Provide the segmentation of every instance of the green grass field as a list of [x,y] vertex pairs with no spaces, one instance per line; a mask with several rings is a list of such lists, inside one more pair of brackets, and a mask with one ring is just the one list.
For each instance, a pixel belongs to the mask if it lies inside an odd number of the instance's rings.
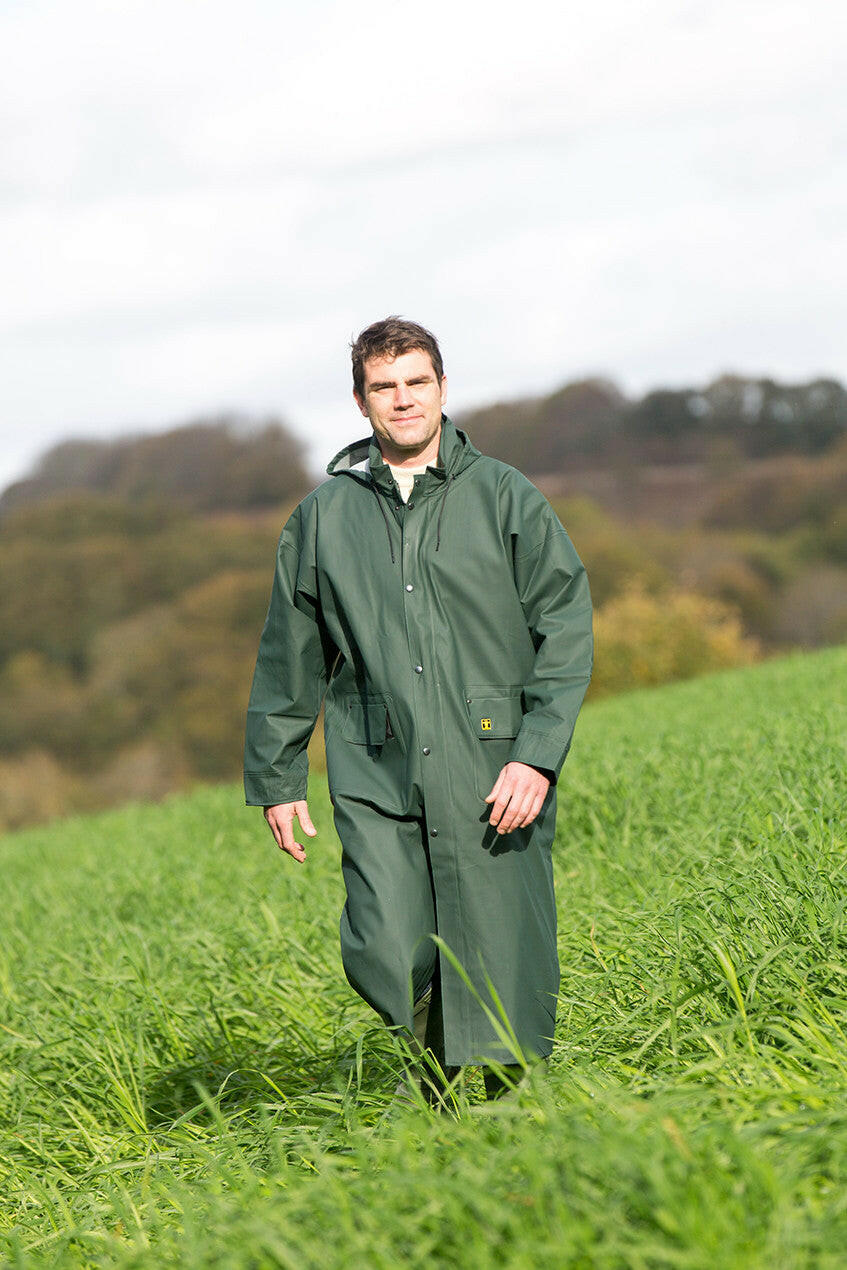
[[313,780],[310,804],[319,833],[302,868],[278,852],[258,810],[244,808],[238,786],[199,789],[190,796],[52,824],[0,839],[0,1262],[9,1266],[290,1268],[425,1267],[735,1268],[847,1266],[847,649],[841,647],[600,702],[584,710],[562,778],[556,855],[562,978],[557,1044],[548,1070],[508,1099],[485,1105],[478,1072],[469,1072],[455,1118],[416,1107],[386,1114],[401,1066],[397,1048],[342,977],[336,928],[343,895],[330,807],[322,777]]

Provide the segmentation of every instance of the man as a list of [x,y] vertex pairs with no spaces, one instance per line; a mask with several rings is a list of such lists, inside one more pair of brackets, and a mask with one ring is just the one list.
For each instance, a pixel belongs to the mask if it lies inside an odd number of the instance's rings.
[[373,434],[342,449],[326,468],[330,477],[299,504],[281,531],[273,586],[249,701],[245,748],[246,803],[261,806],[277,844],[301,864],[307,857],[292,824],[315,836],[306,801],[308,744],[325,695],[325,742],[329,790],[341,845],[346,898],[340,924],[342,960],[349,983],[390,1026],[413,1033],[451,1076],[464,1064],[483,1063],[490,1095],[501,1091],[496,1068],[551,1053],[559,978],[551,850],[556,819],[556,785],[593,667],[592,605],[584,566],[550,505],[532,483],[513,467],[482,454],[445,413],[447,382],[437,341],[424,327],[392,316],[365,329],[352,344],[354,397]]

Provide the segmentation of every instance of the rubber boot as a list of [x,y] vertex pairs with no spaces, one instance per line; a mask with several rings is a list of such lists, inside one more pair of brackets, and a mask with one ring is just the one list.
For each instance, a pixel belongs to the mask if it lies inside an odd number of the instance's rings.
[[[447,1087],[458,1075],[460,1066],[444,1065],[443,1026],[440,1005],[440,997],[433,981],[413,1006],[413,1029],[411,1035],[407,1034],[409,1048],[421,1061],[422,1071],[419,1078],[419,1088],[424,1098],[429,1105],[440,1110],[453,1110],[452,1103],[446,1093]],[[409,1085],[414,1078],[411,1070],[398,1084],[395,1091],[393,1102],[413,1104],[415,1100]],[[437,999],[437,1009],[431,1010],[434,995]]]
[[[409,1048],[418,1059],[425,1060],[426,1050],[426,1037],[430,1004],[432,997],[432,984],[430,983],[423,994],[413,1006],[413,1025],[412,1034],[405,1033]],[[417,1072],[409,1066],[405,1075],[398,1083],[395,1089],[392,1105],[400,1104],[417,1105],[414,1089],[415,1082],[419,1083],[419,1087],[426,1095],[423,1078],[418,1079]]]
[[499,1099],[518,1085],[525,1069],[519,1065],[502,1065],[502,1076],[499,1071],[489,1067],[484,1067],[483,1074],[486,1096],[487,1101]]
[[444,1064],[443,1019],[440,998],[440,986],[437,973],[428,991],[415,1006],[415,1034],[421,1045],[424,1059],[420,1083],[421,1091],[430,1106],[436,1107],[440,1110],[453,1110],[452,1102],[445,1095],[447,1087],[458,1075],[461,1067]]
[[430,983],[423,995],[413,1006],[413,1036],[422,1057],[426,1048],[426,1038],[432,994],[432,984]]

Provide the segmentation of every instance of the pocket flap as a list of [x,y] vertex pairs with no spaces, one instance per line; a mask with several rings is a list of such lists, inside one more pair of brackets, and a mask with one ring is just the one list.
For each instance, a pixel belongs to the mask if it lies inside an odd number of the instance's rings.
[[490,696],[474,695],[473,691],[469,691],[466,695],[468,709],[472,725],[478,737],[482,739],[508,739],[516,737],[520,729],[523,715],[520,693],[510,695]]
[[342,736],[351,742],[373,746],[383,744],[390,734],[387,705],[384,700],[356,700],[350,702],[341,730]]

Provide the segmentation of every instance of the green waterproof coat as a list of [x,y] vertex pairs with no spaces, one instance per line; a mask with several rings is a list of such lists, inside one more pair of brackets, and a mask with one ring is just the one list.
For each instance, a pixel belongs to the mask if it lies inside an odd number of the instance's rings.
[[[246,803],[263,806],[306,798],[307,746],[324,700],[327,770],[347,894],[340,925],[342,960],[349,982],[389,1025],[412,1026],[411,1004],[434,976],[440,990],[443,1062],[453,1065],[515,1057],[485,1010],[504,1011],[524,1052],[542,1056],[551,1052],[559,979],[551,851],[556,818],[556,787],[593,665],[592,612],[587,574],[564,528],[540,491],[515,468],[485,455],[444,415],[437,463],[418,476],[405,505],[373,435],[341,450],[326,468],[330,477],[299,504],[280,533],[272,591],[250,695],[245,742]],[[510,759],[545,769],[555,778],[533,824],[500,836],[488,822],[492,806],[483,800]],[[472,986],[430,937],[438,934],[464,969]]]

